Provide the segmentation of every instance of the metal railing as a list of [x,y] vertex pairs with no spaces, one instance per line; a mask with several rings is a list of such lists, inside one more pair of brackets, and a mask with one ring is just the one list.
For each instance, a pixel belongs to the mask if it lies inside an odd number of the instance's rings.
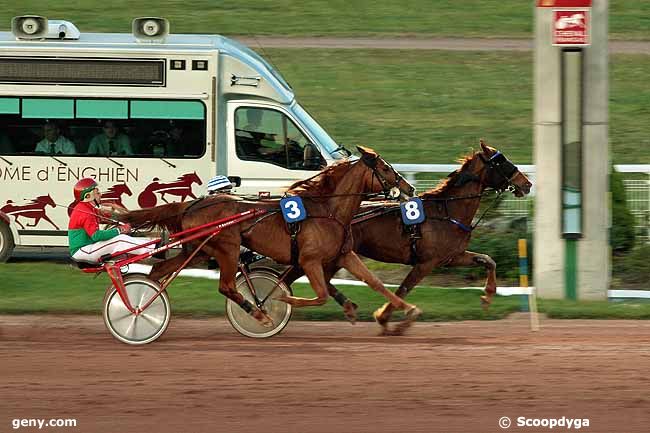
[[[615,170],[625,175],[624,183],[628,207],[635,219],[635,228],[638,239],[650,242],[650,164],[626,164],[614,166]],[[460,164],[394,164],[395,168],[401,173],[421,192],[432,188],[449,173],[459,168]],[[534,193],[534,186],[531,194],[521,199],[510,196],[506,197],[499,206],[499,210],[504,214],[513,217],[526,216],[531,212]],[[519,169],[528,176],[535,186],[535,178],[536,170],[535,165],[518,165]]]

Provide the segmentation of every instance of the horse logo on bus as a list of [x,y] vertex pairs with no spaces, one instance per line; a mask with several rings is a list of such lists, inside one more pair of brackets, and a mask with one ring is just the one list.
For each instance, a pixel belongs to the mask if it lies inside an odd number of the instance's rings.
[[160,199],[166,203],[170,203],[165,197],[166,195],[180,197],[181,203],[188,197],[194,199],[198,198],[192,192],[192,184],[202,185],[202,181],[197,174],[194,172],[184,174],[175,181],[168,183],[161,183],[159,178],[154,178],[152,183],[150,183],[138,197],[138,203],[141,208],[148,208],[155,207],[157,203],[157,198],[156,194],[160,194]]
[[47,205],[53,208],[57,207],[55,203],[49,194],[48,194],[31,200],[28,204],[22,205],[16,205],[12,200],[8,200],[5,205],[0,210],[8,215],[13,216],[15,222],[21,229],[25,229],[25,227],[19,220],[20,217],[34,220],[32,224],[26,223],[26,227],[35,227],[42,219],[50,223],[56,230],[60,230],[58,226],[47,216],[46,211]]

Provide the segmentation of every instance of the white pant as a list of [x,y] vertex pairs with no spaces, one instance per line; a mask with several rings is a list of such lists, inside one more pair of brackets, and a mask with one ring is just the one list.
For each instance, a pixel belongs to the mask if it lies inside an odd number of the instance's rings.
[[[121,234],[108,240],[94,243],[81,248],[72,256],[73,260],[86,262],[97,263],[102,256],[119,252],[133,247],[138,245],[142,245],[151,241],[153,239],[145,238],[135,238],[125,234]],[[134,255],[138,255],[147,253],[155,249],[156,245],[154,244],[148,246],[132,250],[127,254]]]

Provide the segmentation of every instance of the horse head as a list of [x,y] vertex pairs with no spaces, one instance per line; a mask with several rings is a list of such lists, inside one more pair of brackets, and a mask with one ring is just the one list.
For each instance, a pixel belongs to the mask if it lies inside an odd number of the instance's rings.
[[475,175],[479,176],[481,182],[486,186],[498,191],[511,190],[515,196],[522,197],[530,192],[532,185],[526,175],[519,171],[519,169],[498,150],[485,144],[483,140],[480,140],[481,151],[476,154],[479,163],[474,166]]
[[125,194],[128,196],[132,196],[132,192],[128,186],[129,185],[123,184],[116,184],[118,185],[114,185],[111,189],[112,190],[119,196],[123,194]]
[[47,205],[48,205],[54,208],[56,205],[55,203],[49,194],[48,195],[42,196],[37,197],[34,201],[37,203],[43,204],[43,208]]
[[198,175],[194,171],[193,173],[189,173],[182,175],[180,179],[187,182],[191,185],[192,183],[196,183],[198,185],[202,185],[202,182]]
[[[387,197],[408,199],[414,195],[415,188],[398,173],[391,165],[372,149],[360,146],[356,146],[361,155],[361,160],[372,172],[369,191],[374,192],[383,192]],[[379,182],[374,182],[376,178]]]

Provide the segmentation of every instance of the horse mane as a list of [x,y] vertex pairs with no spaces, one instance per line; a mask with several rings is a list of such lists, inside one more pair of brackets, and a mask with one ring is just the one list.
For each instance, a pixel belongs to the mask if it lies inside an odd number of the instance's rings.
[[292,195],[296,195],[300,196],[309,193],[309,195],[318,196],[333,194],[336,188],[338,179],[339,179],[344,171],[349,167],[352,162],[346,159],[327,167],[317,174],[307,179],[298,181],[293,184],[288,188],[287,193]]
[[440,181],[437,186],[430,190],[426,191],[419,195],[420,198],[425,199],[429,199],[438,197],[452,187],[455,183],[459,174],[463,172],[467,169],[469,165],[474,159],[478,153],[472,150],[472,153],[460,158],[456,161],[461,164],[461,167],[453,172],[446,178]]
[[116,215],[115,218],[121,222],[128,223],[143,231],[152,230],[159,228],[166,228],[173,232],[179,232],[182,228],[182,218],[185,211],[195,200],[188,202],[175,202],[151,208],[139,209]]

